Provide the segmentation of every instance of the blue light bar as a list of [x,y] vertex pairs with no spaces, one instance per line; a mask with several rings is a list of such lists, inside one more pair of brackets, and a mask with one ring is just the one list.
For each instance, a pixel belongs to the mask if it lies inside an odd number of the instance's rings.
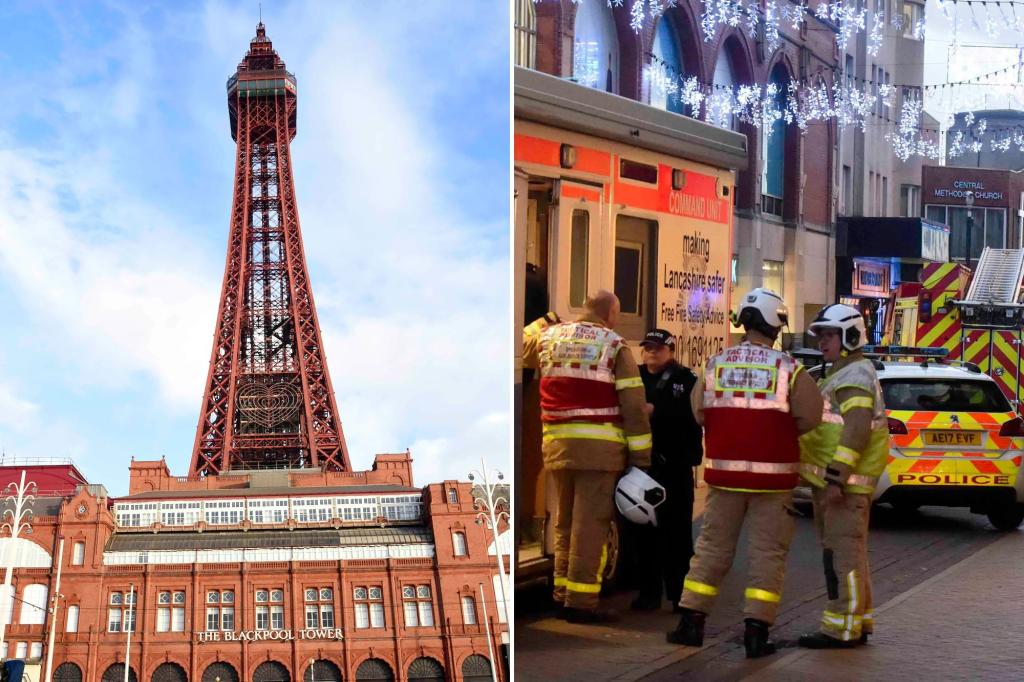
[[910,347],[887,345],[867,345],[862,348],[865,355],[889,356],[907,356],[926,357],[943,358],[949,355],[949,350],[945,348]]

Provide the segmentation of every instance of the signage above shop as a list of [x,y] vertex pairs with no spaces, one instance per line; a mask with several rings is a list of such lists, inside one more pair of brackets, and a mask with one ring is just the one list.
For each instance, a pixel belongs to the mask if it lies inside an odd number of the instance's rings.
[[213,631],[195,632],[197,643],[219,642],[268,641],[321,640],[344,640],[343,631],[337,628],[320,628],[318,629],[304,629],[296,631],[288,629],[237,631]]
[[890,291],[889,280],[889,265],[864,261],[855,261],[851,291],[854,296],[869,297],[886,297]]
[[935,187],[932,192],[932,196],[940,198],[955,198],[966,199],[967,193],[972,192],[975,200],[1005,201],[1005,196],[1004,192],[990,189],[986,189],[984,182],[980,181],[957,179],[952,182],[950,187]]

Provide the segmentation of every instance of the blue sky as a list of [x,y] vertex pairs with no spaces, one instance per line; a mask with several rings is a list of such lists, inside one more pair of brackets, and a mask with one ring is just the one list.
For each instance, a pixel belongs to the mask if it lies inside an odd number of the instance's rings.
[[[4,104],[0,108],[0,314],[6,322],[0,353],[0,446],[10,456],[71,457],[92,481],[104,483],[114,495],[126,492],[129,460],[165,457],[174,475],[187,474],[209,356],[226,249],[234,150],[228,123],[225,84],[247,49],[258,19],[258,2],[14,2],[0,3],[0,82],[4,82]],[[485,456],[489,465],[509,470],[510,390],[508,227],[509,86],[507,9],[503,3],[396,2],[262,2],[267,35],[299,82],[298,134],[292,146],[302,229],[327,355],[354,468],[368,469],[376,452],[412,451],[416,484],[465,476]]]

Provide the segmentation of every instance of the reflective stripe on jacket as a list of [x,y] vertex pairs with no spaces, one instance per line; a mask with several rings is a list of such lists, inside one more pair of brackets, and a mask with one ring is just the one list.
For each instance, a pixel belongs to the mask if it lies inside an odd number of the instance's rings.
[[[873,365],[869,359],[859,359],[842,366],[818,382],[824,401],[824,411],[822,423],[812,431],[800,437],[801,461],[801,475],[813,485],[820,487],[825,485],[825,470],[834,459],[842,461],[850,456],[856,456],[845,488],[851,492],[869,494],[875,490],[878,479],[885,467],[889,449],[889,437],[882,390]],[[846,453],[840,442],[844,426],[843,411],[864,407],[872,409],[871,432],[867,446],[862,453]],[[837,397],[839,390],[849,388],[858,389],[871,395],[847,400],[846,410]]]
[[789,355],[761,345],[744,342],[715,356],[708,361],[704,377],[705,481],[715,487],[760,491],[789,490],[797,484],[799,466],[798,435],[794,418],[790,413],[789,398],[793,380],[803,368]]

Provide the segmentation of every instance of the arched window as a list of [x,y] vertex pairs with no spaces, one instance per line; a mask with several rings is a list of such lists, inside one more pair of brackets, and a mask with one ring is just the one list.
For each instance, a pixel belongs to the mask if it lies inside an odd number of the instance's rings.
[[303,678],[304,682],[342,682],[342,676],[338,667],[332,662],[327,660],[319,659],[306,668]]
[[419,657],[410,664],[407,674],[408,680],[418,682],[441,682],[445,679],[444,674],[444,670],[440,663],[433,658],[425,657]]
[[717,57],[713,78],[713,85],[707,102],[705,119],[714,124],[735,130],[736,121],[731,111],[732,94],[737,83],[735,71],[727,48],[724,44]]
[[282,664],[275,661],[266,661],[256,668],[253,674],[253,682],[290,682],[291,679],[288,670]]
[[493,679],[489,660],[483,656],[477,654],[473,654],[466,658],[462,665],[463,680],[466,682],[487,682]]
[[152,682],[187,682],[188,678],[184,669],[176,663],[167,662],[160,665],[153,673],[152,678]]
[[537,28],[536,11],[534,5],[535,0],[515,0],[515,61],[516,65],[535,69],[536,61]]
[[356,680],[369,682],[373,681],[390,682],[394,680],[394,674],[390,666],[383,659],[371,658],[364,661],[358,666],[356,673]]
[[[102,682],[124,682],[124,676],[125,668],[124,664],[117,663],[108,667],[101,678]],[[137,682],[137,677],[133,668],[129,668],[129,674],[128,676],[129,682]]]
[[20,624],[43,624],[45,619],[48,589],[46,585],[38,584],[29,584],[23,591],[20,618]]
[[[676,28],[667,14],[658,21],[651,52],[654,58],[652,66],[656,74],[661,73],[649,81],[651,106],[681,114],[685,112],[679,96],[678,91],[685,73],[683,58],[678,42]],[[674,85],[674,89],[667,87],[662,80],[662,76]]]
[[619,92],[619,50],[615,24],[611,9],[606,3],[600,0],[593,2],[582,2],[576,5],[577,10],[574,28],[573,76],[578,83],[590,87],[614,93]]
[[453,535],[453,540],[454,556],[465,556],[468,554],[465,534],[461,532],[455,532]]
[[[785,121],[781,118],[772,122],[770,126],[761,125],[762,195],[762,211],[782,217],[783,211],[785,176],[785,164],[787,127]],[[789,79],[785,69],[780,63],[772,70],[769,83],[777,89],[775,97],[774,108],[780,112],[784,111]]]
[[74,663],[66,662],[59,665],[54,672],[53,677],[53,682],[82,682],[82,673],[80,668]]
[[216,682],[219,678],[219,682],[240,682],[236,671],[230,664],[223,662],[216,662],[207,667],[203,673],[202,678],[202,682]]

